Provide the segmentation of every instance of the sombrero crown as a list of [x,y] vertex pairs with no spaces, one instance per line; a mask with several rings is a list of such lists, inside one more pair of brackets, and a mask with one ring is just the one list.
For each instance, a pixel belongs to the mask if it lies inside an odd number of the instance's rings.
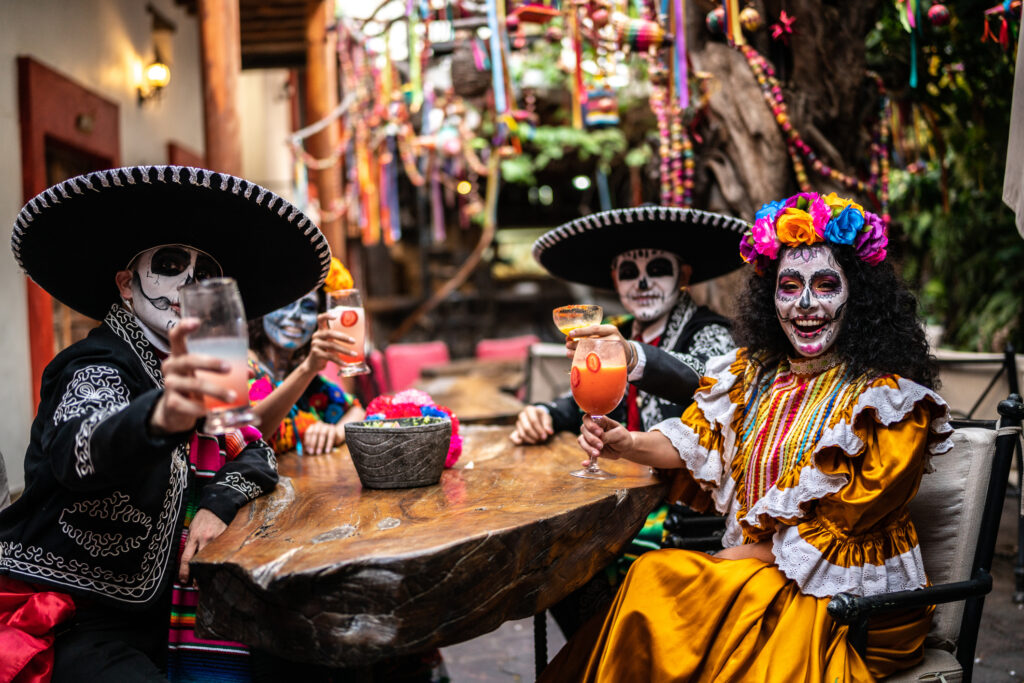
[[605,289],[614,289],[610,266],[614,258],[625,251],[642,248],[661,249],[678,254],[693,270],[690,282],[695,283],[711,279],[732,271],[744,264],[734,248],[740,236],[750,228],[749,224],[737,218],[695,209],[658,206],[642,206],[601,212],[575,219],[546,233],[535,241],[532,252],[535,259],[552,274],[563,279]]
[[330,246],[316,225],[296,207],[269,190],[241,178],[197,168],[173,166],[140,166],[105,170],[74,177],[45,190],[26,204],[17,217],[11,239],[15,259],[33,281],[61,302],[90,317],[100,319],[119,297],[113,276],[142,251],[164,244],[183,244],[205,251],[220,263],[226,276],[236,278],[248,317],[255,318],[298,298],[323,283],[330,266]]

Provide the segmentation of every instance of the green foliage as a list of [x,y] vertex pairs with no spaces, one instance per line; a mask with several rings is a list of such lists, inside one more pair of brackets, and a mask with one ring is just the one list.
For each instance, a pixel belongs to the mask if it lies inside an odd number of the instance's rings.
[[901,27],[893,3],[886,3],[878,27],[867,40],[869,65],[883,75],[903,120],[901,144],[896,144],[896,169],[910,167],[913,172],[893,170],[891,182],[892,241],[904,259],[904,275],[917,285],[926,318],[945,327],[944,345],[976,351],[1000,350],[1008,341],[1024,350],[1024,244],[1016,230],[1013,213],[1001,201],[1014,74],[1013,51],[1004,52],[997,43],[979,41],[984,31],[984,10],[994,3],[959,0],[946,3],[955,18],[949,27],[932,27],[925,18],[919,38],[918,87],[909,88],[910,35]]
[[569,126],[540,126],[532,129],[523,128],[527,133],[523,136],[524,148],[523,155],[501,161],[502,179],[508,182],[527,184],[536,184],[535,172],[545,169],[553,160],[560,160],[572,154],[583,163],[594,159],[599,169],[606,173],[610,172],[612,162],[626,152],[627,143],[624,135],[619,128],[607,128],[590,131],[576,129]]

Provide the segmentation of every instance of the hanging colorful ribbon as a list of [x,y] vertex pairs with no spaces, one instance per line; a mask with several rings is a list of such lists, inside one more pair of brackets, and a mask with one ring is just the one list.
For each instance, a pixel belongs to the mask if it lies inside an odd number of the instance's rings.
[[419,24],[419,11],[414,0],[408,0],[407,9],[408,25],[407,25],[409,73],[409,80],[406,100],[411,112],[417,112],[422,104],[423,95],[421,61],[420,55],[419,38],[417,28]]
[[675,85],[678,98],[679,107],[682,113],[689,108],[688,68],[687,59],[686,30],[685,31],[686,4],[685,0],[674,0],[674,17],[675,39],[673,45],[676,66],[675,71],[676,81]]
[[492,78],[493,94],[496,113],[502,114],[507,111],[506,89],[504,81],[504,74],[501,44],[501,34],[497,11],[497,0],[487,0],[487,16],[490,33],[489,41]]
[[745,44],[745,40],[739,18],[739,0],[723,0],[723,7],[726,19],[726,36],[730,46],[740,46]]
[[572,81],[572,121],[573,127],[579,130],[583,130],[583,120],[582,111],[586,104],[586,95],[583,85],[582,52],[582,43],[580,32],[578,10],[574,3],[568,3],[570,39],[573,47],[575,62],[575,72]]

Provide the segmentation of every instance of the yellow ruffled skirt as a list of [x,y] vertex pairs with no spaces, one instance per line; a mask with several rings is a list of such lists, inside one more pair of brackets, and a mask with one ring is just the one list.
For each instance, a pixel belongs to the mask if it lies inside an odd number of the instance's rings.
[[846,643],[847,627],[835,623],[827,613],[828,599],[806,595],[775,566],[754,559],[722,560],[697,552],[670,549],[646,553],[633,564],[602,626],[598,618],[579,631],[547,668],[540,680],[560,683],[574,681],[618,683],[656,681],[721,682],[725,681],[830,683],[873,680],[918,663],[930,622],[931,608],[905,612],[871,623],[865,659]]

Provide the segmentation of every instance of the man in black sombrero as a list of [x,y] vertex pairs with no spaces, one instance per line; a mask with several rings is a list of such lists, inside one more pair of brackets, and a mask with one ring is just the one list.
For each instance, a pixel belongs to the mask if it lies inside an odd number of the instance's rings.
[[[626,395],[610,416],[633,430],[646,430],[663,420],[680,416],[691,401],[708,359],[735,349],[728,320],[705,307],[697,306],[685,287],[731,272],[743,265],[735,246],[749,226],[741,220],[700,210],[645,206],[601,212],[574,220],[541,236],[533,245],[534,258],[551,273],[563,279],[603,289],[614,289],[631,317],[619,326],[606,324],[574,329],[565,343],[570,358],[580,337],[595,336],[618,339],[626,347],[629,386]],[[645,529],[626,552],[627,559],[654,547],[678,547],[712,551],[722,548],[714,529],[721,524],[678,505],[663,506],[649,516]],[[579,432],[583,416],[570,393],[549,402],[526,407],[518,417],[512,440],[524,444],[539,443],[558,431]],[[552,610],[566,635],[574,631],[597,603],[610,598],[608,583],[596,579]]]
[[[329,269],[330,251],[323,234],[297,208],[263,188],[231,176],[182,167],[135,167],[102,171],[70,179],[36,196],[20,212],[11,239],[15,257],[30,278],[64,304],[102,322],[83,340],[62,351],[44,370],[39,406],[25,460],[26,486],[21,498],[0,514],[0,593],[49,606],[32,632],[44,646],[48,627],[58,624],[53,650],[53,681],[163,681],[162,662],[166,659],[171,581],[188,582],[188,560],[223,530],[243,504],[272,490],[278,480],[274,453],[251,427],[213,444],[227,461],[203,486],[198,485],[194,454],[205,437],[195,430],[206,413],[204,395],[231,401],[227,391],[195,377],[196,370],[226,371],[219,359],[187,353],[184,339],[199,321],[179,319],[178,288],[195,280],[224,275],[236,279],[248,315],[256,318],[319,286]],[[180,552],[186,504],[197,507]],[[30,648],[18,654],[27,666],[45,666],[46,657],[29,661]],[[273,261],[273,277],[268,276],[266,263]]]

